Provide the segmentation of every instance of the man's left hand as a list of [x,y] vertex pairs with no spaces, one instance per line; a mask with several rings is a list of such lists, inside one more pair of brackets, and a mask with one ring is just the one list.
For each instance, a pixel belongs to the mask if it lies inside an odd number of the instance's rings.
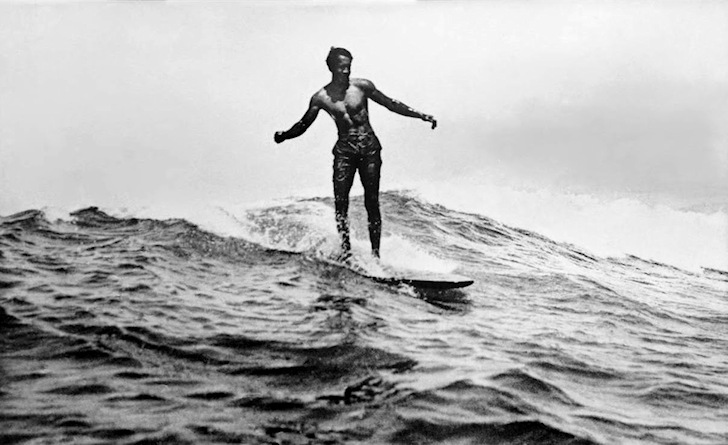
[[432,129],[435,129],[437,125],[437,122],[435,118],[431,115],[423,115],[421,119],[432,124]]

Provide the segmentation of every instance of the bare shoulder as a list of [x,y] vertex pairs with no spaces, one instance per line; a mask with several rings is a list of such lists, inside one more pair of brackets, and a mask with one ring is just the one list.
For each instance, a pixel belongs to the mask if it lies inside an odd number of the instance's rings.
[[361,78],[350,79],[350,83],[368,93],[373,93],[376,89],[375,85],[370,80]]
[[315,92],[312,96],[310,100],[310,106],[319,107],[321,107],[324,103],[326,99],[327,95],[327,94],[324,88],[321,88],[321,89]]
[[312,95],[311,99],[312,103],[315,102],[321,102],[327,95],[327,91],[326,93],[325,87],[323,87],[317,91]]

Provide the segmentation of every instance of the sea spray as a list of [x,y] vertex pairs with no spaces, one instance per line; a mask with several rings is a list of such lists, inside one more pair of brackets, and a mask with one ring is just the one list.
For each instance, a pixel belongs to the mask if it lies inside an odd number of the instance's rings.
[[411,189],[411,194],[454,210],[486,215],[509,225],[537,232],[556,241],[572,243],[602,256],[618,256],[633,255],[695,271],[705,267],[728,270],[728,213],[724,210],[705,213],[676,209],[663,204],[648,204],[635,197],[605,197],[595,194],[561,192],[547,189],[520,188],[502,185],[484,184],[479,180],[464,180],[443,182],[422,182]]

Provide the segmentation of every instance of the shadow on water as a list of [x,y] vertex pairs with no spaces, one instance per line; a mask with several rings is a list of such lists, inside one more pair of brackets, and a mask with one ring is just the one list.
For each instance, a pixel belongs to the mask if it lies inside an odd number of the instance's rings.
[[465,291],[458,289],[439,289],[417,288],[413,288],[413,291],[417,298],[421,299],[432,305],[445,310],[464,313],[468,311],[470,305],[470,301]]
[[471,302],[466,291],[460,288],[448,289],[421,287],[399,282],[399,280],[381,279],[360,274],[343,267],[328,264],[314,263],[309,265],[314,268],[315,273],[319,275],[318,288],[323,298],[319,299],[319,303],[325,300],[330,300],[337,292],[348,297],[333,299],[339,302],[352,302],[363,305],[374,289],[391,289],[397,292],[402,292],[424,301],[440,309],[462,313],[468,312]]

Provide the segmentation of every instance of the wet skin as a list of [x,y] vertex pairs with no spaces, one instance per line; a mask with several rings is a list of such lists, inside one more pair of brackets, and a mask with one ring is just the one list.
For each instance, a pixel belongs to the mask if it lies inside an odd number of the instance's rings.
[[287,131],[275,132],[274,139],[277,143],[300,136],[315,120],[320,110],[326,111],[335,121],[339,135],[343,136],[351,132],[366,131],[373,131],[369,122],[367,98],[398,114],[410,117],[419,118],[432,124],[432,129],[436,127],[437,123],[433,116],[421,113],[394,99],[388,97],[376,88],[371,81],[364,79],[350,79],[351,59],[340,55],[337,62],[331,70],[332,74],[332,81],[314,94],[310,101],[309,107],[303,117]]
[[[276,144],[297,137],[304,133],[316,118],[320,110],[326,111],[335,122],[340,140],[359,135],[375,135],[369,120],[368,103],[369,99],[400,115],[416,118],[431,123],[432,129],[436,128],[437,122],[433,116],[421,113],[394,99],[388,97],[376,88],[371,81],[364,79],[350,79],[351,59],[341,54],[330,68],[332,75],[331,82],[315,93],[310,100],[309,107],[302,118],[288,130],[276,132],[274,138]],[[378,201],[379,181],[379,170],[377,165],[375,173],[361,174],[365,171],[371,170],[372,162],[363,162],[359,170],[365,190],[365,202],[369,218],[369,231],[373,254],[378,257],[381,232]],[[334,183],[336,206],[337,229],[341,237],[343,256],[348,258],[350,247],[347,212],[348,206],[348,196],[354,171],[344,185],[337,184],[336,157],[335,162]]]

